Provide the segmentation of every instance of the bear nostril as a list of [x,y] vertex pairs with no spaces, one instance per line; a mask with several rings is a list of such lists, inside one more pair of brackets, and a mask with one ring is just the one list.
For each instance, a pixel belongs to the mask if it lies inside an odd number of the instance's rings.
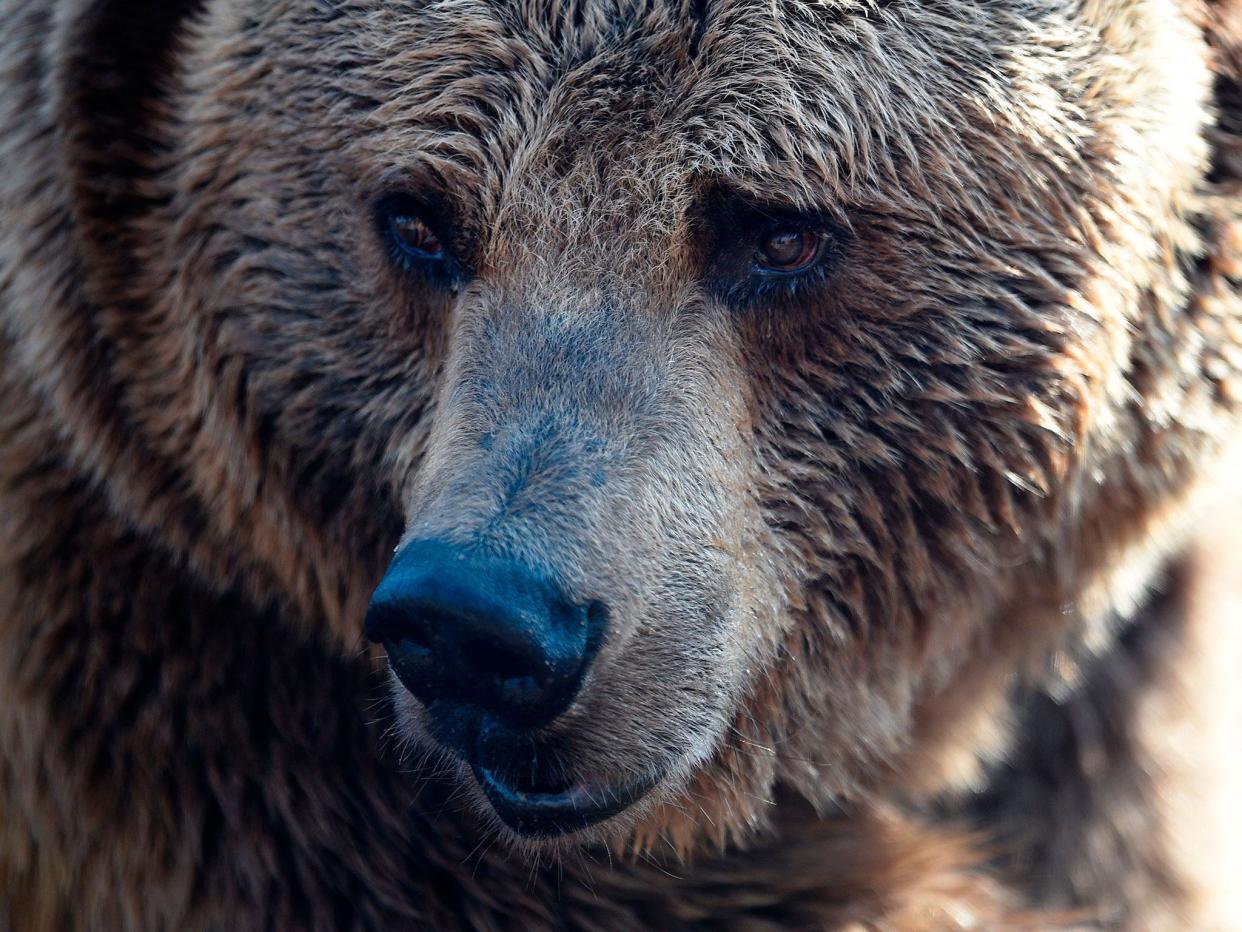
[[503,680],[500,684],[500,699],[503,704],[510,708],[511,712],[534,712],[539,706],[547,692],[534,676],[516,676]]
[[383,645],[389,658],[389,662],[399,679],[413,691],[422,692],[435,689],[436,670],[434,654],[429,647],[412,638],[408,637],[395,640],[384,640]]
[[425,631],[426,617],[418,606],[411,605],[399,598],[378,598],[373,596],[366,615],[364,626],[366,635],[373,642],[383,644],[405,642],[429,650],[430,643]]
[[543,655],[535,651],[524,651],[517,647],[482,639],[477,639],[464,643],[463,650],[471,665],[479,671],[500,679],[528,679],[532,681],[540,674],[544,661]]

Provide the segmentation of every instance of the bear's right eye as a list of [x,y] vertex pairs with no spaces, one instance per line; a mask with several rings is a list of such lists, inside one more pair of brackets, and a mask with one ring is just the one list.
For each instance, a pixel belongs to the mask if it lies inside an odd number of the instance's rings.
[[375,206],[375,220],[377,232],[391,259],[402,271],[417,274],[435,286],[453,289],[466,277],[466,269],[456,257],[450,245],[452,228],[443,210],[406,194],[383,196]]
[[428,224],[420,217],[411,213],[401,212],[390,215],[388,222],[390,236],[395,244],[404,252],[413,258],[429,260],[443,259],[444,255],[444,248],[439,238]]

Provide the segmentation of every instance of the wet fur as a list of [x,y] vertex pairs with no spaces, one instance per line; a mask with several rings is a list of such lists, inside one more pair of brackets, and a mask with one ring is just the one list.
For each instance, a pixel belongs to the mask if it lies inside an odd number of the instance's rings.
[[[4,0],[0,21],[0,928],[521,928],[1236,928],[1237,645],[1236,473],[1227,457],[1242,392],[1242,322],[1237,5],[1164,0],[830,3],[821,6],[497,4],[426,13],[419,4]],[[610,773],[685,742],[663,790],[589,839],[530,851],[498,832],[467,777],[421,748],[416,709],[391,700],[382,665],[360,642],[360,614],[394,544],[414,532],[483,533],[500,549],[561,535],[569,544],[543,553],[573,586],[611,585],[618,629],[581,706],[580,758]],[[759,203],[826,209],[844,234],[829,289],[740,313],[694,283],[710,247],[712,197],[720,184]],[[556,506],[510,525],[488,523],[487,488],[445,499],[485,454],[485,427],[586,410],[551,363],[486,373],[488,360],[551,359],[559,337],[511,312],[533,307],[580,337],[592,430],[555,434]],[[450,299],[393,276],[369,226],[368,198],[394,184],[453,196],[480,283]],[[499,441],[518,463],[540,447],[520,432]],[[685,570],[662,592],[653,566]]]

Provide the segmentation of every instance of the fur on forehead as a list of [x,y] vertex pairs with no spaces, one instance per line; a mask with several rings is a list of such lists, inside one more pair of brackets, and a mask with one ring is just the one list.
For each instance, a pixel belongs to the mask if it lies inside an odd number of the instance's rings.
[[[1116,3],[1002,2],[745,2],[417,3],[326,0],[291,10],[281,3],[259,13],[240,4],[220,4],[198,28],[228,41],[197,46],[217,67],[190,59],[185,74],[191,96],[210,99],[212,90],[237,90],[220,76],[240,73],[305,86],[305,94],[251,92],[271,116],[319,127],[325,119],[315,101],[334,100],[328,114],[347,149],[361,150],[374,173],[408,170],[415,161],[444,178],[444,187],[474,190],[485,217],[498,210],[505,185],[532,165],[546,165],[548,153],[587,151],[591,159],[608,159],[608,172],[670,181],[665,190],[683,189],[686,176],[722,180],[762,198],[842,213],[853,201],[907,197],[906,207],[969,197],[979,182],[981,158],[1071,160],[1091,131],[1078,99],[1108,78],[1098,57],[1085,60]],[[328,68],[306,68],[307,60],[328,62]]]
[[[297,80],[330,89],[340,134],[382,168],[405,170],[414,158],[454,186],[476,189],[486,212],[497,210],[501,186],[526,170],[560,166],[566,152],[608,161],[608,171],[684,184],[686,177],[723,180],[760,198],[828,211],[856,199],[903,189],[922,202],[948,184],[964,195],[974,180],[979,127],[1005,126],[1022,144],[1050,155],[1070,151],[1083,132],[1078,111],[1065,105],[1082,70],[1083,27],[1061,3],[1034,11],[1029,4],[812,3],[616,4],[445,3],[429,5],[390,3],[367,9],[364,29],[345,3],[315,26],[316,48],[308,53],[295,22],[289,48],[265,51],[265,67],[275,72],[296,69]],[[291,119],[316,95],[286,96]],[[324,72],[305,68],[306,55],[335,63]],[[233,41],[233,57],[254,54]],[[358,134],[359,115],[372,130]],[[324,15],[313,6],[301,16]]]

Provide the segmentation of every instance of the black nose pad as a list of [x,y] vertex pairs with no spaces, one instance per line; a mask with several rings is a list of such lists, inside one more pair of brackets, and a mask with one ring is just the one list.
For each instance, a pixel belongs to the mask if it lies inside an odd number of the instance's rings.
[[510,559],[484,556],[438,541],[414,541],[400,550],[373,596],[366,620],[367,637],[384,645],[394,672],[404,685],[427,706],[441,700],[469,705],[493,714],[514,728],[530,729],[545,725],[569,708],[603,636],[604,611],[601,603],[573,604],[544,572]]

